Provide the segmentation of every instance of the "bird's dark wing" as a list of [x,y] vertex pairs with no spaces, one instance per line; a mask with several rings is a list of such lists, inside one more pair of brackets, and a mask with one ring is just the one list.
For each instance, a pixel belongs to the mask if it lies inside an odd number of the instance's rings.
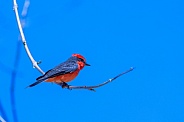
[[57,76],[62,75],[69,73],[71,73],[77,70],[78,68],[78,64],[75,62],[65,62],[61,64],[52,69],[47,71],[44,75],[41,76],[36,79],[37,81],[26,87],[32,87],[40,83],[49,78],[52,78]]
[[41,76],[36,79],[37,81],[41,81],[45,80],[49,78],[52,78],[57,76],[62,75],[69,73],[71,73],[77,70],[78,68],[78,64],[75,62],[65,62],[48,71],[42,76]]
[[62,75],[69,73],[71,73],[77,70],[78,69],[78,65],[76,61],[77,61],[76,58],[77,57],[73,57],[69,58],[66,62],[62,63],[54,68],[50,70],[48,70],[45,74],[41,76],[36,79],[36,80],[38,80],[27,87],[32,87],[40,83],[49,78],[52,78],[57,76]]

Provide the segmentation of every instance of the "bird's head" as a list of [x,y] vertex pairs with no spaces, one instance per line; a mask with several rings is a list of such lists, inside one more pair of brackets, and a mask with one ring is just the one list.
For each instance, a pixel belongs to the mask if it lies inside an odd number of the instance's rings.
[[78,54],[73,54],[72,56],[77,58],[78,63],[80,67],[78,68],[81,69],[85,66],[90,66],[90,65],[86,63],[86,60],[82,55]]

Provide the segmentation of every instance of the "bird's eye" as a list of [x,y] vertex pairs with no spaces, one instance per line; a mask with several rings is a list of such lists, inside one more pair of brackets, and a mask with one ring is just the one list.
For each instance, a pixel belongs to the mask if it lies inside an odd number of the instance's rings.
[[79,61],[84,62],[85,62],[84,59],[80,58],[78,58]]

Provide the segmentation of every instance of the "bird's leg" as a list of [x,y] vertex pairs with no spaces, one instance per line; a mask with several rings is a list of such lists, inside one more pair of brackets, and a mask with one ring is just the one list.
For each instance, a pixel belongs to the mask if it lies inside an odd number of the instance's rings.
[[62,83],[62,88],[69,88],[69,85],[65,82]]
[[66,82],[62,82],[57,84],[60,85],[62,88],[66,88],[71,90],[70,85],[69,86]]

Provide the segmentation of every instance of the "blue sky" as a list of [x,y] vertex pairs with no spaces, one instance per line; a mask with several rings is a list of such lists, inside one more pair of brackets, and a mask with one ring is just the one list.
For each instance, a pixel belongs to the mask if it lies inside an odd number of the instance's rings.
[[[44,71],[46,71],[64,61],[74,53],[79,53],[85,56],[91,67],[85,67],[74,81],[70,82],[71,85],[95,85],[104,81],[133,66],[137,67],[134,71],[127,74],[107,85],[97,89],[97,93],[85,90],[68,90],[51,83],[43,83],[33,88],[23,89],[28,85],[34,82],[37,77],[41,75],[32,65],[24,50],[23,46],[21,46],[20,61],[17,70],[17,75],[15,87],[15,93],[16,109],[19,122],[48,122],[53,121],[57,122],[62,121],[70,122],[74,121],[79,122],[110,122],[114,121],[121,122],[183,122],[184,110],[184,82],[183,71],[184,67],[183,63],[184,43],[184,23],[184,11],[183,7],[184,3],[182,0],[150,0],[148,1],[142,0],[63,0],[55,0],[51,1],[29,1],[31,2],[26,21],[25,33],[28,45],[35,60],[43,62],[39,65]],[[11,70],[13,69],[19,33],[14,13],[12,9],[13,5],[12,1],[5,1],[1,0],[0,9],[0,49],[1,53],[0,58],[0,72],[1,76],[0,87],[0,100],[6,112],[9,122],[13,121],[10,98]],[[21,12],[24,1],[18,0],[19,12]]]

